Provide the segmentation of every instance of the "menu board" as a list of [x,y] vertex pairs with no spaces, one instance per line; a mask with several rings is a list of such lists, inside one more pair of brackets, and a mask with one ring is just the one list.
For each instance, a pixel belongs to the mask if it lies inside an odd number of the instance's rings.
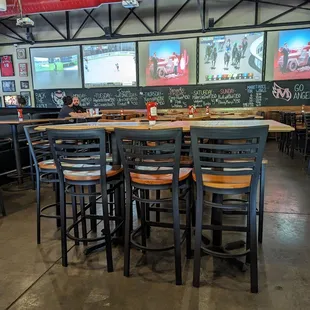
[[63,105],[63,98],[66,96],[77,96],[80,100],[81,106],[86,107],[97,107],[109,109],[137,109],[141,108],[141,103],[139,99],[138,90],[137,88],[123,88],[87,89],[81,89],[59,90],[39,90],[35,91],[35,97],[36,107],[41,108],[61,108]]
[[131,87],[92,89],[52,90],[41,90],[35,91],[36,108],[49,108],[62,107],[63,103],[62,98],[67,95],[74,96],[79,96],[82,106],[87,107],[99,107],[105,109],[144,109],[147,102],[153,101],[158,102],[158,109],[181,108],[185,108],[190,105],[194,105],[199,108],[209,106],[212,108],[245,108],[271,106],[289,106],[308,105],[310,98],[310,84],[306,81],[273,81],[275,82],[242,83],[215,85],[175,86],[145,87],[135,88]]

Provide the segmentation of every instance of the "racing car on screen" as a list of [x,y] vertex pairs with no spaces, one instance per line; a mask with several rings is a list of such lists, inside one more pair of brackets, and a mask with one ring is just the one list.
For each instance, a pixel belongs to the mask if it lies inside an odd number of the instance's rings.
[[[294,72],[295,71],[299,68],[305,67],[306,66],[310,66],[310,45],[308,45],[298,50],[291,50],[289,54],[286,69],[288,71]],[[283,59],[284,59],[283,55],[279,58],[278,63],[278,65],[281,69],[283,66]],[[281,53],[281,48],[280,51]]]
[[[164,60],[159,60],[157,64],[157,75],[159,78],[163,78],[168,75],[174,73],[174,67],[173,60],[169,58],[170,59]],[[153,64],[151,64],[150,67],[150,72],[153,77],[154,68]]]

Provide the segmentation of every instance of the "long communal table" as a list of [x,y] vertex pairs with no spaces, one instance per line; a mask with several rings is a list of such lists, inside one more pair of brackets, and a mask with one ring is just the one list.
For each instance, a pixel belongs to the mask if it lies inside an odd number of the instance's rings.
[[[269,125],[269,132],[292,132],[296,129],[288,125],[272,120],[215,120],[211,121],[186,121],[164,122],[159,122],[151,127],[147,123],[133,122],[105,122],[76,124],[56,125],[43,125],[36,128],[37,130],[44,131],[49,129],[70,130],[74,129],[79,130],[88,130],[96,128],[101,128],[111,133],[112,151],[112,158],[113,164],[118,165],[120,164],[120,159],[118,151],[114,132],[115,128],[133,129],[152,130],[156,130],[176,128],[182,128],[184,132],[189,132],[191,126],[198,126],[208,128],[232,128],[249,129],[254,126]],[[222,238],[222,233],[219,231],[214,231],[213,236],[213,245],[218,247],[221,246]],[[221,214],[214,209],[212,215],[214,222],[219,223],[221,222],[222,218]],[[98,244],[85,250],[85,254],[88,254],[104,246],[104,244]],[[206,244],[211,242],[207,238],[203,237],[203,240]]]

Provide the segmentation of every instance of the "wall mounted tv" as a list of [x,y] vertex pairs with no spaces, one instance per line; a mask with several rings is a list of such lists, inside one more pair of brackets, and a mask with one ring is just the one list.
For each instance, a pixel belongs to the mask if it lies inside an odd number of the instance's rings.
[[83,66],[85,83],[84,84],[86,88],[98,87],[129,86],[136,86],[137,82],[136,73],[136,43],[132,42],[127,43],[106,44],[96,45],[83,45]]
[[33,80],[34,89],[55,89],[59,88],[63,89],[68,88],[81,88],[82,86],[80,55],[80,46],[61,46],[59,47],[33,48],[30,49]]
[[262,81],[262,71],[264,60],[264,32],[255,32],[253,33],[249,33],[225,35],[201,37],[199,41],[199,84],[218,83],[225,83],[243,81]]
[[268,32],[267,45],[267,55],[266,78],[268,80],[285,80],[306,79],[310,79],[310,29],[297,29],[295,30],[288,30]]
[[183,85],[196,84],[196,39],[179,39],[175,40],[139,42],[139,68],[140,86],[153,86],[176,85]]

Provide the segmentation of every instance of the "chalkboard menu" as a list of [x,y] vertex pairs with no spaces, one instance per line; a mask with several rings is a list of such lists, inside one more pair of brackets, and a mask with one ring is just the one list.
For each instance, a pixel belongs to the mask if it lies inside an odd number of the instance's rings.
[[67,95],[79,97],[83,107],[99,107],[105,109],[143,109],[148,101],[154,101],[158,103],[159,107],[163,109],[176,108],[185,108],[190,105],[194,105],[197,107],[204,107],[208,105],[212,108],[240,108],[274,106],[295,106],[308,105],[310,101],[310,83],[307,81],[275,81],[271,82],[224,84],[160,87],[148,87],[96,89],[54,90],[41,90],[35,91],[35,97],[36,107],[41,108],[53,108],[62,106],[62,98]]
[[63,98],[66,96],[75,96],[79,97],[81,106],[86,108],[91,107],[97,107],[109,109],[140,109],[145,107],[143,106],[141,107],[142,102],[139,99],[138,88],[111,88],[107,89],[77,89],[55,90],[35,90],[35,97],[36,107],[41,108],[49,108],[62,107],[63,103]]

